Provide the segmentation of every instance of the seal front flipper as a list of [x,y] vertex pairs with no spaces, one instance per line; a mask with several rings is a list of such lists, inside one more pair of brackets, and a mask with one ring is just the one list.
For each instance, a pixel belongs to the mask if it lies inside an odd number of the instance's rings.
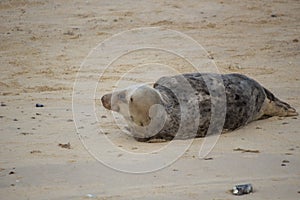
[[265,88],[264,87],[264,91],[267,97],[264,103],[263,108],[264,115],[269,116],[279,116],[283,117],[292,116],[297,116],[298,114],[296,110],[287,103],[282,101],[274,96],[275,95]]

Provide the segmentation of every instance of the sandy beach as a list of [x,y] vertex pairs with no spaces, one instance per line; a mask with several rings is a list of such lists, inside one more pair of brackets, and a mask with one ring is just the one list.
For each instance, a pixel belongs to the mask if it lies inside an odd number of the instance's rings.
[[[130,137],[118,116],[104,109],[99,100],[104,93],[133,84],[146,82],[151,83],[163,75],[194,72],[196,68],[185,57],[201,62],[196,69],[204,72],[237,73],[248,75],[273,92],[276,96],[292,105],[299,113],[300,104],[300,2],[296,0],[251,0],[239,1],[235,0],[143,1],[98,1],[94,0],[80,1],[2,0],[0,4],[0,93],[0,135],[0,199],[6,200],[21,199],[39,200],[44,199],[97,199],[101,200],[176,199],[198,199],[223,200],[246,199],[274,199],[295,200],[300,198],[300,117],[274,117],[253,122],[242,128],[220,136],[210,152],[203,160],[198,157],[204,138],[185,141],[175,141],[172,146],[174,154],[180,155],[174,160],[171,154],[166,154],[151,165],[145,165],[148,173],[127,173],[125,168],[138,169],[140,161],[130,155],[144,155],[145,164],[149,155],[154,157],[164,151],[168,143],[140,143]],[[238,197],[233,195],[230,191],[235,184],[251,183],[254,189],[253,193]],[[108,149],[103,139],[108,139],[116,149]],[[199,44],[203,51],[198,53]],[[151,170],[158,166],[158,170]]]

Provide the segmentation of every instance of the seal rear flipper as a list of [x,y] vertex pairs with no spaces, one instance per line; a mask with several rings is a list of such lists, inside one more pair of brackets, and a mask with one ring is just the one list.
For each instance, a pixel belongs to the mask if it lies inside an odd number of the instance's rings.
[[264,109],[264,115],[269,116],[280,116],[284,117],[289,116],[297,116],[298,114],[296,110],[287,103],[282,101],[275,97],[275,95],[265,88],[264,87],[264,91],[265,93],[267,98],[265,102]]

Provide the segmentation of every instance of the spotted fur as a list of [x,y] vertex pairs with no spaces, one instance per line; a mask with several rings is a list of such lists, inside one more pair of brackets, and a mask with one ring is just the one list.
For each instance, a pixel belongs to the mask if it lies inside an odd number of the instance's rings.
[[[275,97],[270,91],[266,89],[254,80],[244,75],[238,74],[227,74],[223,75],[208,73],[192,73],[174,76],[162,77],[151,87],[143,85],[132,89],[127,89],[113,93],[116,97],[116,100],[112,101],[112,94],[107,94],[102,97],[102,103],[107,108],[121,113],[129,123],[134,137],[140,141],[147,141],[151,139],[157,139],[170,140],[174,138],[179,139],[185,139],[197,137],[202,137],[222,131],[234,130],[245,125],[250,122],[268,116],[291,116],[298,115],[295,109],[288,104]],[[111,109],[114,107],[125,109],[127,104],[128,110],[124,111]],[[160,105],[160,109],[152,109],[152,113],[148,111],[156,105]],[[120,95],[123,99],[118,99]]]

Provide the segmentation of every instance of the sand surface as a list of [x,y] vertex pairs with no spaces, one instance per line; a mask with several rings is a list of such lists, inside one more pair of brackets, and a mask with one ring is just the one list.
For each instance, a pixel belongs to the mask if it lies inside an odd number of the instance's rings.
[[[166,143],[138,143],[116,126],[111,113],[103,109],[99,103],[99,98],[104,92],[133,83],[152,82],[164,74],[173,74],[193,71],[191,65],[184,59],[165,51],[154,49],[136,51],[116,59],[100,78],[99,71],[103,72],[108,57],[104,58],[100,51],[86,63],[94,66],[80,69],[84,60],[91,50],[100,43],[123,31],[144,27],[159,27],[180,32],[192,38],[204,47],[208,53],[207,59],[216,63],[218,71],[222,73],[236,72],[248,75],[261,83],[272,91],[281,99],[290,103],[299,111],[300,105],[300,6],[299,0],[264,0],[226,1],[222,0],[180,1],[98,1],[94,0],[82,1],[74,1],[2,0],[0,4],[0,90],[1,94],[0,121],[0,198],[4,200],[21,199],[161,199],[216,199],[220,200],[239,199],[300,199],[300,124],[299,117],[280,118],[275,117],[250,123],[246,127],[221,136],[212,150],[205,159],[198,159],[199,150],[205,139],[195,139],[189,149],[175,162],[169,165],[162,160],[157,161],[167,165],[162,169],[151,173],[131,174],[114,170],[100,163],[86,149],[92,149],[98,156],[116,163],[127,163],[129,167],[135,165],[136,160],[127,159],[126,154],[109,151],[102,143],[105,134],[119,150],[137,153],[145,153],[145,158],[154,151],[163,148]],[[79,83],[83,91],[96,90],[95,96],[75,100],[76,108],[72,107],[73,88],[77,73],[83,74]],[[239,197],[233,196],[229,191],[235,184],[250,183],[254,186],[254,193]],[[132,46],[138,37],[126,36],[103,48],[112,52],[127,49],[119,40],[128,41]],[[152,41],[149,35],[144,39],[156,44],[172,43],[170,48],[181,49],[187,43],[180,41],[171,43],[169,34],[163,33],[160,40]],[[98,118],[85,113],[86,105],[91,103],[92,98],[96,99],[94,113]],[[192,58],[202,58],[192,46],[186,50]],[[176,141],[175,145],[180,149],[185,147],[186,141]],[[160,71],[150,62],[161,64]],[[238,148],[253,151],[247,152],[233,150]],[[78,136],[89,145],[85,148]],[[44,104],[41,108],[35,107],[36,103]],[[95,90],[94,85],[95,81],[100,83]],[[203,64],[202,71],[208,70]],[[137,46],[146,45],[137,42]]]

